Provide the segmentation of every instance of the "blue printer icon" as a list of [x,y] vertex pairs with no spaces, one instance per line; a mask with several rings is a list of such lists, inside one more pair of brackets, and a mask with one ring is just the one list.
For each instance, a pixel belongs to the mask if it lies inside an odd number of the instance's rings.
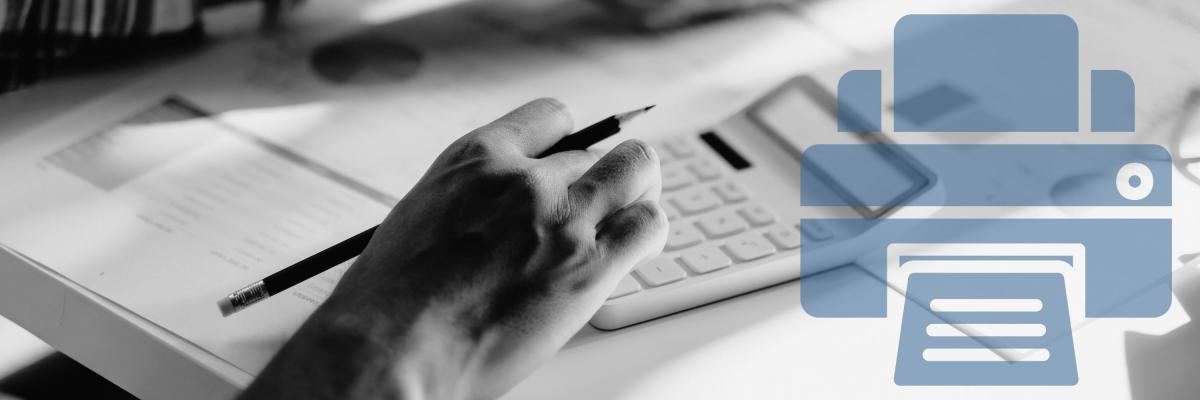
[[[894,380],[899,385],[1074,385],[1078,380],[1069,316],[1077,312],[1084,317],[1158,317],[1171,306],[1171,221],[1167,219],[1045,219],[964,218],[801,220],[802,232],[871,223],[885,244],[857,262],[874,277],[904,274],[910,303],[904,306]],[[894,131],[966,135],[979,132],[1079,132],[1078,29],[1070,16],[1039,15],[909,15],[895,26],[894,65]],[[906,200],[905,206],[964,207],[967,211],[1010,206],[1171,206],[1171,156],[1162,146],[1141,144],[863,144],[811,146],[804,153],[801,166],[801,205],[823,207],[894,207],[900,197],[885,184],[869,181],[877,175],[855,160],[878,158],[901,152],[919,160],[933,172],[946,193],[941,197]],[[886,281],[867,276],[848,286],[845,280],[801,280],[801,300],[806,312],[817,317],[887,317]],[[853,70],[843,75],[838,87],[838,130],[845,132],[882,132],[881,70]],[[1091,132],[1134,132],[1134,82],[1122,71],[1091,71]],[[1071,196],[1052,197],[1047,183],[1082,174],[1102,177],[1074,188]],[[840,290],[837,302],[813,301],[808,293],[827,293]],[[818,237],[804,236],[801,253],[822,247]],[[1083,304],[1069,304],[1071,290],[1087,294]],[[832,177],[866,180],[849,184],[831,184]],[[934,266],[936,271],[914,270],[915,265]],[[959,327],[953,333],[941,329],[945,324]]]

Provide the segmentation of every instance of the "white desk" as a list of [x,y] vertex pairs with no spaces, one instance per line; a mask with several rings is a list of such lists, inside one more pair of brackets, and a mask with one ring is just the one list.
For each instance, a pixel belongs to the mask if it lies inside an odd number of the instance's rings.
[[[807,398],[1035,398],[1084,399],[1125,397],[1129,394],[1123,332],[1096,328],[1076,334],[1079,364],[1081,380],[1077,386],[1036,388],[902,387],[892,385],[899,319],[813,318],[800,309],[798,282],[792,282],[611,333],[585,328],[556,357],[510,393],[505,399],[722,399],[729,398],[784,399]],[[222,399],[233,396],[253,378],[185,341],[175,337],[38,266],[4,253],[0,257],[6,279],[0,280],[0,311],[65,353],[141,398]],[[889,290],[890,315],[898,315],[904,298]],[[104,336],[88,335],[95,330],[110,333]]]

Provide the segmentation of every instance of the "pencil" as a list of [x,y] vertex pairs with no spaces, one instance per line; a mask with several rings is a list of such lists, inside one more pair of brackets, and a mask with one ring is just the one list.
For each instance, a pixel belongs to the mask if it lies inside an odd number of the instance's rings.
[[[359,255],[366,247],[379,225],[366,230],[249,285],[237,290],[218,300],[217,305],[222,315],[226,317],[279,293]],[[653,108],[654,105],[611,116],[576,132],[564,137],[538,156],[542,158],[555,153],[574,150],[583,150],[619,132],[624,124]]]

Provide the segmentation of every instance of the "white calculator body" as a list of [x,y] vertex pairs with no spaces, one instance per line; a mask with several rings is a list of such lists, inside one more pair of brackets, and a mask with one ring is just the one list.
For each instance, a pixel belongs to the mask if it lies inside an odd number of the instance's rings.
[[[638,266],[622,280],[590,322],[599,329],[617,329],[801,277],[801,235],[805,235],[805,271],[819,271],[848,264],[872,248],[879,248],[870,228],[864,230],[834,225],[805,225],[805,231],[800,231],[800,218],[884,218],[904,209],[914,208],[932,212],[928,207],[903,207],[903,203],[919,197],[942,195],[936,177],[917,161],[903,154],[864,161],[879,170],[880,179],[903,179],[909,182],[902,201],[891,207],[800,207],[800,158],[808,145],[835,143],[891,143],[881,134],[837,133],[835,97],[810,77],[802,76],[790,80],[709,131],[680,135],[654,145],[662,161],[662,204],[670,219],[668,240],[662,255]],[[856,191],[838,180],[838,171],[825,171],[826,183],[842,194]]]

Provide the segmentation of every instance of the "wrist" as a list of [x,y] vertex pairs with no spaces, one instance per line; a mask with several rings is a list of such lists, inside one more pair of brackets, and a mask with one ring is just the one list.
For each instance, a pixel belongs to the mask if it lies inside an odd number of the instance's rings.
[[364,361],[366,357],[373,360],[348,367],[356,369],[363,367],[374,370],[357,372],[367,377],[383,378],[385,382],[362,382],[363,385],[382,384],[395,388],[395,394],[404,399],[462,399],[469,398],[485,347],[478,340],[454,325],[448,314],[423,306],[396,308],[393,304],[379,305],[336,295],[314,313],[306,325],[318,346],[330,344],[335,357],[339,354],[350,354],[352,358]]
[[242,395],[242,399],[265,398],[321,399],[349,398],[420,399],[407,392],[394,372],[394,347],[351,316],[324,312],[324,305],[307,320],[265,368],[254,382]]

